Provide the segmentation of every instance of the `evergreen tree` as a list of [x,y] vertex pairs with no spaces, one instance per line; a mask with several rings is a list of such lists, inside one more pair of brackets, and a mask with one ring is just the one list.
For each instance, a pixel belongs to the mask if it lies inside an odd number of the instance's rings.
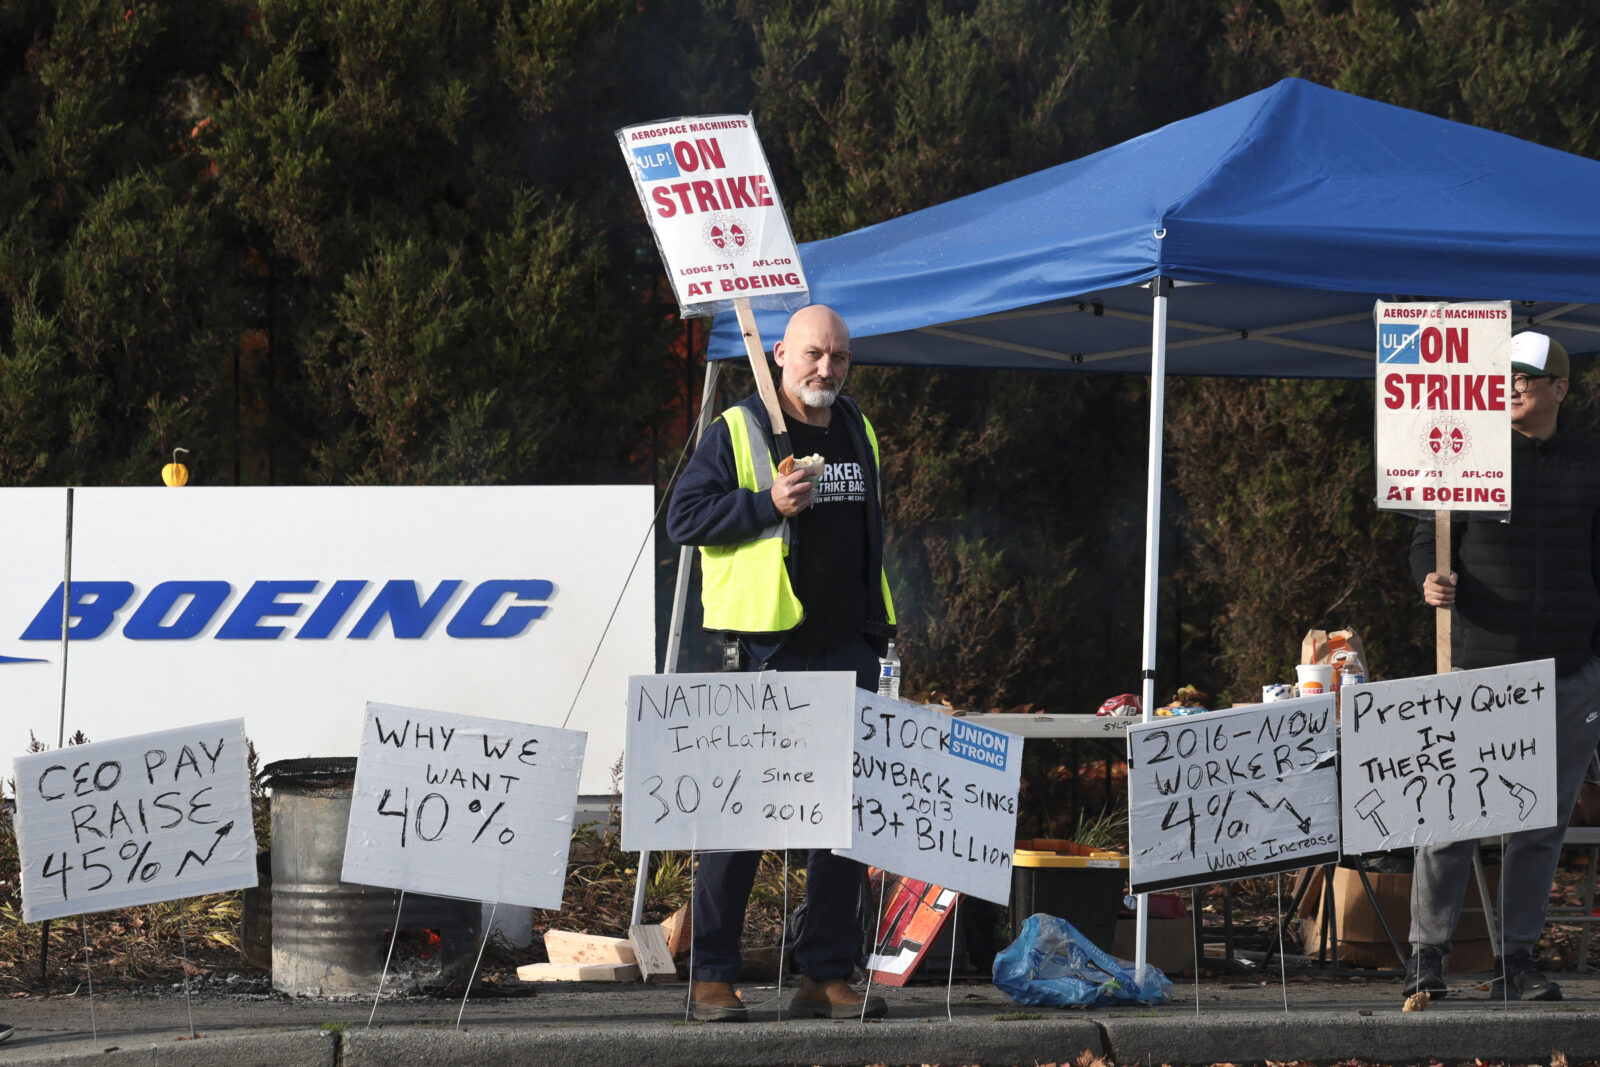
[[[1381,678],[1433,672],[1433,614],[1422,607],[1407,566],[1412,519],[1374,507],[1371,384],[1360,382],[1247,382],[1196,380],[1174,383],[1169,435],[1173,487],[1183,501],[1185,564],[1180,583],[1188,614],[1208,620],[1185,636],[1195,650],[1210,649],[1214,660],[1197,678],[1203,688],[1245,701],[1265,682],[1290,678],[1304,631],[1352,626],[1367,642],[1372,668]],[[1471,0],[1335,3],[1324,0],[1256,0],[1231,5],[1210,50],[1214,68],[1211,106],[1267,86],[1284,76],[1298,76],[1362,96],[1485,127],[1588,156],[1595,154],[1600,88],[1588,75],[1600,37],[1600,10],[1593,5],[1521,0],[1507,4]],[[1578,390],[1570,417],[1592,419]]]
[[610,131],[640,108],[676,105],[663,68],[616,63],[616,53],[640,52],[661,27],[621,0],[529,4],[395,0],[127,6],[12,1],[0,7],[0,346],[0,476],[9,484],[149,482],[171,446],[190,447],[197,482],[363,482],[622,481],[650,475],[645,440],[660,417],[673,325],[661,296],[660,276]]
[[[1037,373],[905,370],[856,366],[850,386],[872,416],[884,445],[889,504],[891,578],[899,598],[908,693],[932,694],[962,707],[993,708],[1030,704],[1056,711],[1089,711],[1113,693],[1137,688],[1147,387],[1137,379]],[[798,238],[810,240],[873,223],[1086,154],[1175,117],[1198,66],[1158,61],[1193,30],[1194,18],[1181,7],[1152,16],[1142,7],[1100,0],[1053,4],[1024,0],[835,2],[761,4],[745,11],[760,50],[754,109]]]
[[216,62],[219,42],[235,29],[236,12],[208,3],[126,6],[11,2],[0,6],[0,255],[0,485],[150,482],[170,448],[182,444],[204,453],[217,450],[224,365],[219,356],[237,335],[237,298],[226,249],[218,242],[216,207],[202,194],[207,162],[193,148],[198,117],[195,85]]

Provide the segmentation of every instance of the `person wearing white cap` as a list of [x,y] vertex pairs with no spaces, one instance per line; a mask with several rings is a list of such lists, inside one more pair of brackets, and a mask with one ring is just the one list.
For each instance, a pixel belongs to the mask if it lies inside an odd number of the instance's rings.
[[[1452,607],[1452,665],[1462,670],[1551,658],[1556,662],[1556,826],[1506,835],[1502,859],[1500,955],[1496,960],[1492,998],[1558,1000],[1562,990],[1536,968],[1532,955],[1544,928],[1551,887],[1570,814],[1600,734],[1600,659],[1595,655],[1600,615],[1600,446],[1558,427],[1559,408],[1569,389],[1570,361],[1563,345],[1543,333],[1523,332],[1512,339],[1511,385],[1511,514],[1451,515],[1453,573],[1435,573],[1434,518],[1420,520],[1413,537],[1410,564],[1428,605]],[[1460,916],[1476,840],[1417,848],[1412,894],[1411,956],[1403,992],[1447,995],[1441,968]]]

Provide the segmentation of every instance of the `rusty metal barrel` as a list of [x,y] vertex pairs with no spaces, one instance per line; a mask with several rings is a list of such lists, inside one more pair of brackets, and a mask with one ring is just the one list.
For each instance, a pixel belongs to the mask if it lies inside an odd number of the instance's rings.
[[384,984],[386,991],[461,987],[469,978],[481,934],[482,904],[406,892],[397,925],[398,890],[346,883],[340,877],[356,767],[355,758],[281,760],[266,767],[262,775],[271,789],[272,877],[271,932],[272,983],[275,990],[291,994],[321,996],[375,993],[394,937],[394,947]]

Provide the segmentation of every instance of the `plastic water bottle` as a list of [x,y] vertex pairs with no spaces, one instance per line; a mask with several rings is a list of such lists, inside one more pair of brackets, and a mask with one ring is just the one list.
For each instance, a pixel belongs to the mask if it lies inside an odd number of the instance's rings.
[[1367,679],[1364,665],[1358,653],[1350,652],[1344,660],[1339,671],[1341,688],[1346,685],[1365,683]]
[[885,655],[880,658],[880,666],[878,686],[878,695],[892,699],[898,699],[899,695],[902,667],[901,662],[893,641],[889,641]]

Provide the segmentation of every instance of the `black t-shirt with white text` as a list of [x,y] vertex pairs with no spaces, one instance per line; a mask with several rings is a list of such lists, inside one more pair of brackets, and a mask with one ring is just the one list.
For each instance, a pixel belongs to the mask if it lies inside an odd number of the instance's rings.
[[790,635],[784,647],[797,651],[821,651],[837,647],[862,632],[866,617],[867,590],[873,587],[866,577],[866,479],[862,464],[871,458],[856,455],[849,432],[837,414],[827,429],[791,421],[787,427],[795,456],[823,455],[826,465],[822,478],[815,485],[813,505],[792,520],[795,535],[788,561],[791,584],[805,611],[804,621]]

